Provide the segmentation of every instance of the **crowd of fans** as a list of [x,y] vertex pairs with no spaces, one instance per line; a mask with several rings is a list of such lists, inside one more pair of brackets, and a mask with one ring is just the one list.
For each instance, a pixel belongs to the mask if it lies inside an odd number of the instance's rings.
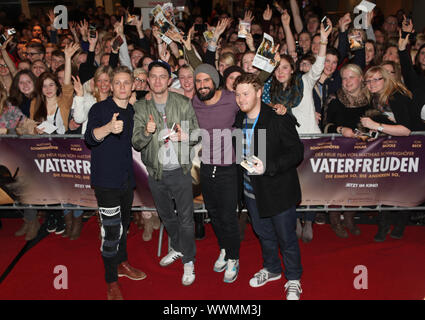
[[[320,54],[321,45],[320,28],[324,14],[321,9],[310,5],[301,8],[296,0],[286,2],[282,1],[273,6],[255,7],[247,0],[244,14],[232,16],[218,6],[205,18],[196,14],[198,8],[175,15],[175,25],[182,33],[170,32],[166,34],[172,41],[169,45],[162,40],[159,29],[151,22],[150,28],[144,29],[140,14],[130,22],[128,17],[140,11],[117,7],[114,15],[107,15],[103,7],[74,10],[67,29],[55,29],[53,9],[29,20],[22,14],[15,25],[0,25],[0,32],[5,37],[0,49],[0,133],[45,134],[44,128],[37,126],[45,121],[55,125],[57,134],[73,133],[85,134],[89,109],[96,103],[107,99],[111,92],[111,77],[113,68],[126,65],[133,72],[134,86],[130,103],[150,98],[147,80],[149,63],[158,59],[167,62],[171,69],[173,80],[169,89],[192,99],[195,95],[193,70],[202,62],[211,64],[219,71],[221,88],[234,92],[233,83],[241,73],[256,73],[263,81],[263,101],[275,108],[293,114],[299,123],[298,133],[338,133],[348,138],[368,138],[371,132],[396,136],[407,136],[413,131],[424,131],[425,109],[425,33],[415,29],[414,24],[408,13],[401,10],[384,18],[378,7],[367,16],[366,29],[356,29],[353,25],[353,15],[348,13],[332,18],[333,28],[328,40],[326,54]],[[76,239],[81,231],[82,212],[69,210],[65,213],[52,211],[48,215],[48,230]],[[266,74],[252,65],[264,33],[270,34],[278,46],[278,64],[272,74]],[[354,212],[345,212],[343,223],[339,211],[329,215],[332,228],[339,237],[347,237],[346,226],[352,234],[361,234],[353,219]],[[147,212],[135,212],[135,221],[140,226],[145,225],[144,241],[150,240],[153,228],[159,228],[158,216]],[[307,242],[313,239],[312,222],[320,220],[313,212],[298,220],[297,235]],[[27,234],[27,240],[34,238],[39,227],[35,211],[28,211],[24,216],[24,225],[17,235]],[[382,213],[375,241],[384,241],[389,230],[391,219]],[[397,214],[392,221],[397,225],[391,234],[394,238],[402,238],[407,215]],[[240,21],[251,23],[251,29],[245,38],[238,37],[238,26]],[[208,42],[202,33],[209,29],[213,36]],[[8,35],[13,27],[17,33]]]

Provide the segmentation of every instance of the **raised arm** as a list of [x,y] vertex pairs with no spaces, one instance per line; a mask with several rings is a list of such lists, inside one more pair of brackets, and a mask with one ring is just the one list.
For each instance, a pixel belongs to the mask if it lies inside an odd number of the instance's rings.
[[6,49],[8,45],[12,38],[13,37],[9,37],[3,44],[1,48],[1,53],[4,60],[13,78],[17,72],[17,69],[15,65],[9,55]]
[[299,6],[298,5],[297,0],[290,0],[290,5],[292,13],[294,19],[294,23],[297,34],[298,33],[302,32],[303,28],[304,28],[302,20],[300,14]]
[[194,24],[190,29],[188,33],[186,38],[183,37],[185,36],[176,32],[170,32],[172,33],[167,32],[167,36],[174,41],[183,44],[183,45],[189,65],[191,65],[194,70],[198,65],[202,64],[202,60],[198,57],[192,47],[191,43],[191,39],[194,32]]
[[326,23],[330,26],[326,32],[323,23],[321,23],[320,32],[320,45],[318,55],[316,61],[313,65],[309,72],[302,76],[312,88],[320,77],[323,71],[327,50],[328,38],[332,31],[332,21],[328,18]]
[[287,11],[288,10],[283,10],[283,12],[281,16],[281,20],[283,27],[285,35],[288,48],[288,53],[292,53],[296,51],[296,45],[295,41],[290,25],[291,18]]
[[348,30],[348,28],[351,22],[351,18],[350,13],[346,13],[343,17],[340,18],[338,23],[339,27],[338,43],[337,48],[338,51],[340,56],[339,59],[338,64],[341,64],[348,55],[349,51]]
[[273,12],[269,5],[267,3],[267,6],[264,12],[263,13],[263,19],[264,23],[263,28],[264,32],[268,33],[269,35],[270,31],[270,23],[273,13]]
[[119,58],[121,65],[126,66],[131,70],[133,70],[131,63],[131,60],[129,55],[128,48],[125,35],[124,32],[124,26],[123,17],[121,17],[121,20],[114,25],[114,30],[116,34],[122,38],[123,42],[120,47],[119,52]]
[[68,44],[65,48],[64,52],[65,54],[65,61],[64,80],[64,85],[68,85],[71,84],[71,60],[73,55],[78,51],[80,47],[79,43],[71,43],[73,44]]
[[[422,81],[420,76],[416,73],[413,67],[412,60],[408,49],[407,48],[409,44],[410,35],[414,30],[412,20],[408,23],[405,16],[402,26],[402,30],[399,31],[399,40],[398,44],[400,63],[402,74],[406,85],[410,90],[418,83]],[[405,36],[403,39],[403,34]]]

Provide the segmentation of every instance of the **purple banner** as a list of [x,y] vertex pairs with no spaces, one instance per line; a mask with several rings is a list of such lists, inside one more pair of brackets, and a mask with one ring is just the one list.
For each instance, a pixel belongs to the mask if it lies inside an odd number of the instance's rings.
[[[91,153],[82,139],[76,138],[67,139],[57,138],[42,138],[32,139],[10,138],[0,138],[0,163],[4,171],[9,171],[12,176],[18,171],[13,183],[8,184],[0,189],[0,204],[12,203],[15,199],[24,204],[71,204],[92,207],[97,207],[96,199],[90,185],[90,165]],[[147,181],[147,172],[138,154],[134,151],[134,168],[136,176],[137,186],[134,195],[133,206],[140,206],[153,207],[153,202]]]
[[364,142],[354,139],[339,137],[335,138],[303,139],[305,152],[304,161],[298,168],[302,190],[302,205],[338,205],[355,206],[384,205],[410,207],[417,206],[425,202],[425,154],[424,150],[425,136],[402,137],[380,138],[372,142]]
[[[302,191],[302,205],[336,205],[355,206],[384,205],[408,207],[417,206],[425,202],[425,153],[423,149],[425,142],[425,136],[409,136],[411,137],[380,138],[372,142],[362,142],[358,140],[339,137],[333,138],[303,139],[305,150],[304,160],[298,169]],[[0,204],[9,204],[15,201],[25,204],[71,204],[92,207],[98,207],[93,191],[90,186],[90,152],[82,139],[44,138],[25,139],[19,138],[0,138]],[[137,185],[133,205],[137,206],[154,207],[153,199],[148,186],[146,169],[140,159],[140,154],[133,150],[134,167]]]

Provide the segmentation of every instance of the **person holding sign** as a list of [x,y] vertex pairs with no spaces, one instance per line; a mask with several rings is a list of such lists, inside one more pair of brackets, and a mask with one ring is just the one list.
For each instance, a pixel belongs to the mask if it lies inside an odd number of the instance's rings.
[[235,126],[243,131],[244,137],[242,145],[242,152],[245,160],[240,164],[243,168],[243,189],[246,206],[249,212],[254,230],[259,238],[262,250],[263,260],[263,268],[253,276],[249,282],[250,286],[256,288],[264,285],[268,282],[280,279],[282,270],[279,248],[282,254],[285,269],[284,273],[287,280],[285,287],[287,300],[299,300],[302,292],[300,280],[302,272],[300,249],[295,229],[297,217],[296,206],[301,200],[301,191],[296,167],[303,161],[304,147],[297,133],[295,118],[287,114],[282,116],[278,115],[269,107],[261,101],[262,91],[262,84],[256,75],[245,73],[236,79],[234,84],[236,101],[240,109],[236,117]]
[[133,84],[132,73],[127,67],[117,67],[113,73],[111,86],[113,95],[104,100],[93,105],[89,112],[87,127],[85,134],[85,141],[91,148],[91,184],[94,189],[99,208],[99,215],[101,223],[101,234],[102,238],[101,253],[105,270],[105,279],[107,283],[107,294],[108,300],[122,300],[123,298],[118,282],[118,277],[124,276],[134,280],[141,280],[147,278],[145,273],[133,267],[128,263],[127,250],[127,231],[130,224],[133,198],[133,190],[136,184],[133,169],[132,148],[131,141],[133,130],[133,120],[134,110],[129,101]]

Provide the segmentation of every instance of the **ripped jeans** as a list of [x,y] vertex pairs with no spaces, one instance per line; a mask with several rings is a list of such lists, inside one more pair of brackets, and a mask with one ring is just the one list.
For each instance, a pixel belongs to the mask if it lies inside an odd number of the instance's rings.
[[131,210],[133,199],[133,188],[129,187],[125,189],[113,189],[98,187],[94,187],[99,209],[99,215],[101,222],[101,253],[104,264],[105,272],[105,279],[107,283],[118,281],[118,273],[117,269],[119,264],[128,260],[127,253],[127,231],[129,227],[131,219]]

